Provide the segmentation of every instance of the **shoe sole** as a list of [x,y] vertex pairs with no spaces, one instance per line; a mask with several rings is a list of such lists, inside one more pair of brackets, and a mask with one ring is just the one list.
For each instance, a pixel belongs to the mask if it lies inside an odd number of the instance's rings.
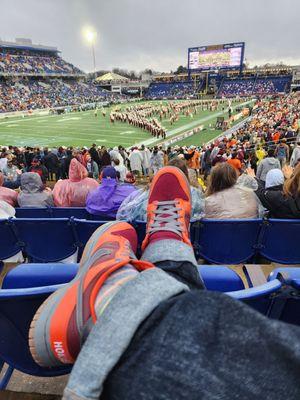
[[77,274],[73,280],[68,283],[62,288],[51,294],[40,307],[37,311],[31,323],[29,331],[29,349],[34,360],[41,366],[47,367],[52,366],[60,366],[64,364],[58,360],[54,354],[50,344],[50,322],[57,305],[69,289],[84,275],[91,266],[87,263],[84,269],[85,262],[90,258],[92,250],[94,247],[98,239],[114,225],[120,224],[120,221],[113,221],[105,224],[97,229],[92,235],[86,245],[80,264],[81,265]]

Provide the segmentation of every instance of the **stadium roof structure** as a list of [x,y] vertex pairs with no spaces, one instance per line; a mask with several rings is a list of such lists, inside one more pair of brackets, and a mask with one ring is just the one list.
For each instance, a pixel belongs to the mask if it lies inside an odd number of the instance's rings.
[[29,39],[18,39],[17,38],[15,42],[12,42],[4,41],[0,39],[0,48],[20,49],[27,50],[46,51],[55,53],[59,53],[58,49],[55,47],[46,46],[38,44],[38,45],[33,44],[31,40]]
[[107,82],[111,81],[122,82],[127,82],[131,80],[127,78],[118,74],[111,72],[109,72],[97,78],[96,79],[97,82]]

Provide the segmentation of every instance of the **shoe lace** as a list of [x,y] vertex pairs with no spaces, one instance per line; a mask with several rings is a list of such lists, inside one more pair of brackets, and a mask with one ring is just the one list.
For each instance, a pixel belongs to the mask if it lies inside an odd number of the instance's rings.
[[152,212],[154,215],[153,221],[149,227],[149,233],[150,235],[154,233],[162,230],[169,231],[181,236],[183,230],[182,225],[179,220],[179,212],[182,209],[177,205],[179,204],[178,200],[174,200],[170,201],[163,201],[157,202],[157,208]]

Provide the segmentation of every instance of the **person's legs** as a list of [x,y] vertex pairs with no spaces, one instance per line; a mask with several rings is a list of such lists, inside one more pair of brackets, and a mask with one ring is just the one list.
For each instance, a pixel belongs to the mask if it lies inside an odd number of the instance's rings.
[[284,399],[295,400],[300,398],[299,378],[300,374],[300,327],[269,320],[242,303],[232,299],[225,295],[203,290],[183,294],[162,303],[140,327],[120,361],[108,377],[104,387],[103,400],[129,400],[133,399],[154,400],[166,399],[179,400],[183,399],[198,400],[232,399],[255,400],[280,400]]

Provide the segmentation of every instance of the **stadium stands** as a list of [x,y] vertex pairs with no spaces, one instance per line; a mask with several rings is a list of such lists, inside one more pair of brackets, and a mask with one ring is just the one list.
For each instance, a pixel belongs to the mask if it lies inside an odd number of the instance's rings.
[[0,112],[28,111],[37,109],[61,107],[94,103],[101,101],[110,101],[121,97],[117,94],[113,94],[98,87],[91,82],[85,83],[82,79],[86,76],[83,72],[73,65],[65,61],[59,56],[57,51],[47,51],[42,48],[38,50],[26,49],[15,47],[1,47],[0,43]]
[[221,83],[217,93],[218,97],[228,97],[256,95],[271,95],[279,93],[287,93],[290,89],[291,82],[292,78],[291,76],[273,76],[271,77],[264,77],[260,78],[256,77],[246,78],[229,79],[225,78]]
[[149,87],[146,93],[145,92],[145,97],[149,99],[159,99],[166,98],[170,99],[175,98],[179,99],[186,98],[191,98],[195,96],[200,91],[203,84],[203,80],[195,86],[194,82],[152,82]]

